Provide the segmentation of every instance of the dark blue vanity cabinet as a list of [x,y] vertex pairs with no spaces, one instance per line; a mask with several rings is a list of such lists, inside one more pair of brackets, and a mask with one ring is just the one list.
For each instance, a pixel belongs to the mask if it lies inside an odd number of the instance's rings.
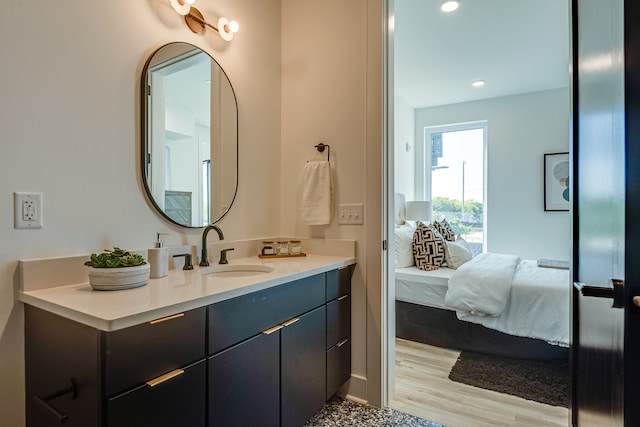
[[27,427],[57,426],[66,418],[66,426],[93,427],[253,426],[300,427],[350,378],[350,284],[353,265],[287,283],[146,323],[111,332],[101,331],[31,306],[25,305],[25,342]]
[[26,417],[28,426],[46,427],[60,425],[84,427],[101,426],[118,427],[139,426],[204,426],[206,394],[205,345],[206,311],[204,307],[112,332],[101,331],[26,304],[25,315]]
[[326,312],[325,302],[326,274],[320,274],[215,304],[209,306],[209,371],[210,394],[209,407],[209,426],[300,426],[325,404],[326,370],[325,360]]
[[326,361],[327,368],[326,389],[326,399],[331,398],[350,377],[351,373],[351,281],[352,267],[331,271],[327,273],[326,305],[327,309]]

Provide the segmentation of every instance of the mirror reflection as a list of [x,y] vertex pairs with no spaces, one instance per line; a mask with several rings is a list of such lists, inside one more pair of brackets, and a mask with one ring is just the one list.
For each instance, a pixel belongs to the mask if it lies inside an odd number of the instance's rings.
[[142,80],[145,91],[143,98],[143,165],[142,169],[145,188],[153,204],[164,217],[177,224],[188,227],[201,227],[218,221],[227,213],[233,202],[237,190],[238,138],[237,106],[234,91],[227,76],[218,63],[205,52],[192,45],[184,43],[171,43],[160,48],[150,57],[144,70]]

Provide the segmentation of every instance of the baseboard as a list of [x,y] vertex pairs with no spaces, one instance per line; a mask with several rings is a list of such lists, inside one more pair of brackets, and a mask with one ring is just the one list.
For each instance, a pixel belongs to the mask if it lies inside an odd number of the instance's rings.
[[339,393],[340,396],[344,396],[348,399],[360,403],[364,404],[368,404],[367,397],[367,381],[364,377],[357,375],[352,374],[349,381]]

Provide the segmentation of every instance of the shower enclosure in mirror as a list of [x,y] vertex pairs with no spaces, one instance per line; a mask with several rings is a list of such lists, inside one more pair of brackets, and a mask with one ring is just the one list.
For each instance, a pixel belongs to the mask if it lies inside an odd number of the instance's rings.
[[142,99],[143,136],[142,141],[142,170],[145,189],[154,207],[168,220],[186,227],[201,227],[218,221],[227,213],[233,202],[237,189],[238,161],[238,118],[235,94],[227,76],[220,66],[207,53],[192,45],[184,43],[170,43],[157,50],[148,60],[143,72],[142,81],[143,94]]

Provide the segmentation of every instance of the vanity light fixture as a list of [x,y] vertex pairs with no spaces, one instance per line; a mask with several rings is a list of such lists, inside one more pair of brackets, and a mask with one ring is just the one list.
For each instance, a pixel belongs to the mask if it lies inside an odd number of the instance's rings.
[[459,5],[459,1],[457,0],[443,0],[440,7],[443,12],[452,12],[458,9]]
[[477,81],[473,81],[472,84],[475,87],[480,87],[484,86],[486,82],[483,80],[475,80]]
[[174,10],[179,14],[184,16],[185,22],[191,31],[198,34],[204,33],[207,27],[208,27],[216,31],[226,41],[232,41],[234,33],[238,32],[239,28],[239,24],[235,21],[230,21],[223,17],[219,19],[216,26],[207,22],[201,12],[196,8],[192,6],[195,2],[195,0],[169,0]]

